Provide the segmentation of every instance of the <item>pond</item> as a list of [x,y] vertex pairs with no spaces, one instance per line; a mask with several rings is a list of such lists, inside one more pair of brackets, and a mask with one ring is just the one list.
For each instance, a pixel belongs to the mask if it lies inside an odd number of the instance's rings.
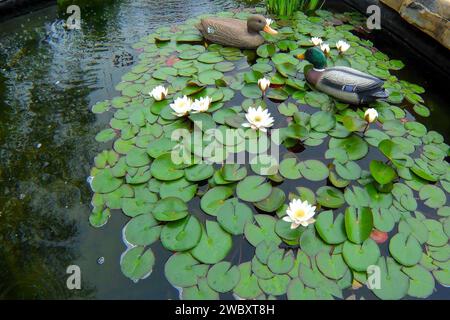
[[[133,88],[117,85],[123,81],[135,81],[133,77],[149,70],[138,71],[140,55],[150,63],[155,47],[140,40],[161,27],[158,50],[164,51],[166,39],[180,30],[172,27],[201,14],[228,11],[239,13],[243,8],[253,6],[240,1],[142,1],[120,0],[82,11],[82,30],[68,30],[64,28],[64,9],[53,6],[3,22],[0,29],[0,191],[0,266],[3,271],[0,277],[0,298],[33,298],[162,299],[179,299],[179,291],[166,280],[165,265],[172,253],[156,240],[151,246],[155,261],[151,275],[142,280],[133,281],[126,277],[121,269],[121,255],[127,248],[122,230],[131,218],[114,209],[108,222],[100,228],[90,226],[92,190],[88,182],[97,154],[112,147],[114,139],[102,144],[95,140],[97,134],[107,127],[114,114],[114,108],[101,114],[99,109],[109,107],[110,101],[117,106],[128,103],[116,98],[123,94],[133,96]],[[410,53],[391,47],[388,40],[368,38],[375,41],[375,45],[391,58],[402,60],[407,66],[399,71],[390,71],[401,79],[425,87],[426,93],[421,95],[431,110],[430,117],[417,116],[416,112],[426,115],[428,109],[408,105],[406,117],[413,124],[413,116],[432,130],[440,132],[447,143],[449,134],[446,112],[448,96],[441,78],[415,67],[416,58]],[[306,104],[323,103],[323,96],[301,95],[286,101],[284,109],[279,107],[282,99],[273,95],[264,101],[272,114],[277,114],[274,127],[281,128],[287,125],[286,117],[294,116],[287,102],[301,104],[301,111],[313,114],[319,110]],[[289,150],[295,153],[299,160],[318,160],[327,164],[333,162],[325,157],[329,140],[317,130],[316,136],[305,142],[304,148],[296,142]],[[255,248],[242,236],[233,236],[233,248],[227,253],[226,260],[235,265],[253,260]],[[279,187],[287,194],[302,186],[317,190],[320,186],[333,186],[306,169],[300,173],[311,178],[298,183],[287,166],[286,180]],[[235,53],[229,51],[228,57],[235,70],[229,70],[225,63],[221,72],[233,77],[240,71],[247,72],[258,57],[255,52]],[[66,268],[71,265],[80,266],[82,279],[81,290],[68,290]],[[259,93],[251,89],[256,86],[250,78],[247,94],[230,96],[229,107],[251,103],[247,99],[259,99]],[[431,210],[417,196],[418,208],[427,218],[438,219],[448,215],[448,210],[442,210],[442,217],[436,216],[436,206]],[[202,212],[199,198],[195,197],[188,205],[202,223],[212,217]],[[376,299],[375,295],[367,288],[356,290],[345,289],[342,298],[355,293],[357,298]],[[384,160],[383,155],[375,148],[370,148],[370,154],[358,163],[368,169],[371,159]],[[437,282],[431,298],[448,298],[449,290]],[[207,191],[207,182],[199,184],[199,194]],[[158,76],[166,80],[172,71],[167,69]],[[309,162],[319,171],[329,171],[320,164]],[[384,256],[389,250],[386,242],[379,246]],[[213,84],[215,75],[206,74],[204,80]],[[260,73],[270,64],[260,60]],[[179,61],[172,58],[166,67],[170,68]],[[203,58],[208,63],[218,57],[213,55]],[[409,99],[419,99],[412,88]],[[445,248],[442,255],[447,255],[448,243],[438,245]],[[263,210],[252,208],[254,214],[265,214]],[[287,241],[294,249],[288,252],[298,253],[294,243]],[[422,127],[412,128],[418,137]],[[221,298],[233,298],[232,293],[225,293]],[[170,59],[172,50],[169,45],[166,58]],[[286,27],[281,20],[277,29]],[[394,133],[399,129],[393,126],[389,130]],[[416,201],[406,196],[405,202]],[[233,79],[239,88],[239,79]],[[295,240],[298,235],[288,234]],[[97,157],[96,165],[103,161]],[[443,206],[447,203],[447,191]],[[397,107],[396,114],[403,112]],[[260,272],[265,273],[262,263]]]

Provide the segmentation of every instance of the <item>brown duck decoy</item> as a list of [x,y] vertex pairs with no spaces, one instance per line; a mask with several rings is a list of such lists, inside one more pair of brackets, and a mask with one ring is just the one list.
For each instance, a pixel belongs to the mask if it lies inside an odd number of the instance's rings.
[[260,33],[262,31],[271,34],[277,34],[278,32],[271,28],[263,15],[252,15],[245,21],[237,19],[227,18],[218,18],[214,17],[202,19],[200,23],[196,25],[198,29],[206,39],[214,43],[244,49],[254,49],[264,43],[264,39]]

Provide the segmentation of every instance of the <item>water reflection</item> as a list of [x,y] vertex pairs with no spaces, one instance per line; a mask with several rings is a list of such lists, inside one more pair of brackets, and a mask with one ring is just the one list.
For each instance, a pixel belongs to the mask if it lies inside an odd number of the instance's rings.
[[[88,110],[95,102],[117,96],[114,87],[128,68],[113,62],[114,56],[134,53],[130,45],[162,24],[169,25],[202,13],[219,11],[239,6],[232,1],[128,1],[111,1],[106,7],[82,8],[82,29],[69,31],[64,28],[65,8],[52,7],[7,21],[0,27],[0,240],[2,244],[0,248],[0,298],[176,298],[176,291],[166,283],[150,286],[148,280],[135,285],[121,274],[119,263],[120,253],[125,249],[119,234],[126,220],[120,213],[115,213],[107,227],[94,231],[88,224],[91,193],[86,182],[94,155],[102,148],[92,138],[108,121],[108,117],[97,117]],[[69,291],[66,287],[66,267],[72,264],[80,265],[82,274],[82,290]],[[153,273],[152,279],[164,279],[162,267],[170,254],[161,248],[155,248],[159,262]],[[105,264],[97,264],[98,257],[104,257]]]

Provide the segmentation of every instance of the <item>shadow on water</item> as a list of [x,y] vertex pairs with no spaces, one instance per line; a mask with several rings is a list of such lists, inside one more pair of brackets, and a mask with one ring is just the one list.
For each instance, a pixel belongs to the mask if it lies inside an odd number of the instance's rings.
[[[178,293],[164,278],[164,265],[171,253],[163,249],[159,243],[153,247],[157,260],[152,276],[135,284],[121,274],[119,262],[120,254],[125,250],[120,231],[128,219],[119,212],[114,212],[107,225],[98,230],[89,226],[91,192],[86,182],[94,156],[104,147],[95,142],[94,137],[110,121],[108,116],[96,116],[89,111],[94,103],[119,95],[114,88],[136,59],[132,44],[159,26],[175,24],[203,13],[211,13],[246,6],[244,1],[221,0],[217,1],[199,0],[175,1],[115,0],[106,6],[81,8],[82,29],[69,31],[63,27],[66,16],[64,7],[54,6],[4,22],[0,26],[0,268],[0,298],[7,299],[35,298],[166,299],[178,299]],[[68,290],[66,286],[66,268],[73,264],[81,266],[82,290]],[[249,260],[251,251],[246,241],[235,239],[239,246],[228,257],[234,262]],[[439,91],[433,90],[431,78],[429,85],[430,97],[439,97]],[[318,157],[307,150],[301,154],[304,159]],[[448,134],[448,129],[440,123],[435,129]],[[446,106],[441,100],[436,100],[435,113],[439,105]],[[103,265],[97,262],[100,257],[104,258]],[[287,190],[296,188],[287,184]]]

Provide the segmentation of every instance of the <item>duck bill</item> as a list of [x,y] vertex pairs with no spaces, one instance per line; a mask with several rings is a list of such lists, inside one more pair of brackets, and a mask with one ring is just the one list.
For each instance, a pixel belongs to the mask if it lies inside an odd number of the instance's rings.
[[303,54],[298,54],[296,57],[301,60],[304,60],[305,59],[305,55]]
[[278,34],[278,32],[270,27],[269,25],[266,25],[263,29],[264,32],[274,35]]

